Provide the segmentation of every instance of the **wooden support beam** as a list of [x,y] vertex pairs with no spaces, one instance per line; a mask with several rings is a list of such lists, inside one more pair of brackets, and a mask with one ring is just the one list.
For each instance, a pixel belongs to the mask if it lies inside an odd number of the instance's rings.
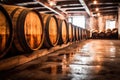
[[48,6],[47,6],[41,2],[37,1],[38,3],[48,9],[61,16],[64,16],[50,7]]
[[115,9],[113,10],[104,10],[96,12],[92,12],[95,13],[100,13],[107,12],[111,13],[119,10]]
[[[49,10],[61,16],[62,16],[64,15],[50,7],[48,4],[45,4],[41,2],[36,0],[35,2],[30,2],[15,4],[21,6],[25,6],[31,4],[39,4],[39,5],[44,7]],[[38,10],[40,10],[39,8]],[[46,11],[45,9],[44,11]]]
[[[112,12],[108,11],[110,12],[100,12],[101,15],[108,15],[106,16],[111,15],[117,15],[118,11],[110,11]],[[96,14],[98,13],[94,13],[92,14]]]
[[[98,9],[100,10],[98,11],[109,10],[117,10],[117,7],[103,7]],[[95,9],[96,8],[93,9],[90,11],[97,12]]]
[[[108,6],[106,7],[97,7],[100,9],[109,9],[114,8],[118,8],[118,6]],[[94,9],[94,8],[93,7],[93,9]]]
[[25,2],[23,3],[16,3],[16,5],[22,6],[31,5],[38,4],[38,2]]
[[65,8],[76,7],[84,7],[80,4],[76,5],[71,5],[61,6],[61,8]]
[[84,0],[79,0],[79,1],[85,9],[88,14],[89,15],[90,15],[90,11]]
[[116,3],[112,3],[106,2],[108,3],[98,3],[96,4],[92,3],[88,4],[91,6],[92,5],[109,5],[118,4]]
[[84,7],[68,7],[66,8],[61,8],[64,9],[84,9]]
[[0,0],[0,3],[9,4],[11,5],[19,3],[24,3],[29,2],[33,2],[35,0]]

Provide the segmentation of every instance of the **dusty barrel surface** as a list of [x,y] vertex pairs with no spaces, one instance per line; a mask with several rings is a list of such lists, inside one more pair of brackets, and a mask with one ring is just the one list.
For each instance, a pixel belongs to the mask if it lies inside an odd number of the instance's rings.
[[73,27],[71,23],[68,23],[68,31],[69,41],[72,42],[73,40]]
[[68,41],[68,26],[66,20],[62,20],[58,19],[59,32],[60,37],[59,38],[59,44],[64,44],[62,43],[66,44]]
[[6,5],[2,5],[6,10],[9,14],[11,16],[12,20],[14,35],[14,41],[13,39],[14,44],[17,49],[17,50],[25,52],[32,52],[32,51],[40,49],[42,45],[44,37],[43,27],[43,23],[42,21],[43,21],[41,17],[37,11],[28,9],[22,7]]
[[45,47],[49,48],[57,45],[59,40],[59,30],[57,18],[53,15],[47,14],[41,14],[44,22],[44,24],[45,36],[44,43],[43,47]]
[[0,5],[0,58],[2,58],[7,52],[12,42],[13,37],[12,30],[12,23],[10,18],[8,14],[4,8]]

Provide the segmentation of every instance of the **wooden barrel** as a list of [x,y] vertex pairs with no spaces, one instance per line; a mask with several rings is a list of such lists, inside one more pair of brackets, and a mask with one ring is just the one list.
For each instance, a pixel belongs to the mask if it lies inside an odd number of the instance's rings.
[[[86,36],[88,40],[90,37],[90,31],[88,30],[86,30]],[[103,34],[104,34],[104,33],[103,32]]]
[[75,28],[75,38],[77,42],[79,39],[79,34],[78,36],[79,32],[79,29],[76,25]]
[[87,34],[86,33],[86,29],[83,29],[83,39],[86,39]]
[[14,6],[2,5],[6,10],[9,14],[11,16],[12,20],[14,35],[14,41],[13,41],[15,46],[17,49],[18,50],[24,52],[29,52],[40,49],[42,45],[44,37],[43,26],[43,22],[41,21],[43,21],[41,17],[37,11],[28,9],[22,7]]
[[41,14],[44,22],[44,26],[45,34],[44,44],[43,47],[49,48],[57,45],[59,40],[59,30],[57,18],[53,15],[47,14]]
[[73,41],[77,40],[76,39],[75,37],[76,31],[74,30],[76,30],[75,26],[73,26]]
[[82,34],[81,27],[79,27],[79,32],[80,40],[82,40]]
[[118,28],[113,28],[112,31],[112,39],[118,39]]
[[68,25],[66,21],[67,20],[62,20],[58,19],[59,32],[59,36],[60,34],[59,39],[59,44],[66,44],[68,41]]
[[82,27],[81,29],[81,38],[83,41],[84,37],[84,33]]
[[83,35],[83,39],[85,39],[85,29],[83,29],[82,32]]
[[0,58],[2,58],[7,52],[12,42],[13,37],[12,28],[12,23],[10,18],[8,14],[5,9],[1,6],[0,7]]
[[81,40],[81,30],[79,26],[78,30],[79,28],[79,34],[78,32],[79,37],[79,40]]
[[73,27],[71,23],[68,23],[68,35],[69,39],[68,39],[71,43],[73,40]]

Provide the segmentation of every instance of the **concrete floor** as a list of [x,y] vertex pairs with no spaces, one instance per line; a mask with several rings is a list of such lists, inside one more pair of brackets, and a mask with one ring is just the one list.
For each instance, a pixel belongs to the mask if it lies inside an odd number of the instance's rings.
[[120,80],[120,41],[118,40],[88,40],[78,43],[76,43],[68,47],[55,52],[37,59],[20,66],[8,71],[4,71],[0,72],[0,80]]

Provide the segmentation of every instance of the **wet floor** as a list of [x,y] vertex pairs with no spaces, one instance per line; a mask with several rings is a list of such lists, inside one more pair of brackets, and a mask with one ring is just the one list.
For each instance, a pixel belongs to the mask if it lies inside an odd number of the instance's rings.
[[37,59],[20,66],[8,71],[4,71],[0,72],[0,80],[120,80],[120,41],[118,40],[87,40],[82,42],[73,44],[68,47],[65,48],[57,51],[50,54]]

